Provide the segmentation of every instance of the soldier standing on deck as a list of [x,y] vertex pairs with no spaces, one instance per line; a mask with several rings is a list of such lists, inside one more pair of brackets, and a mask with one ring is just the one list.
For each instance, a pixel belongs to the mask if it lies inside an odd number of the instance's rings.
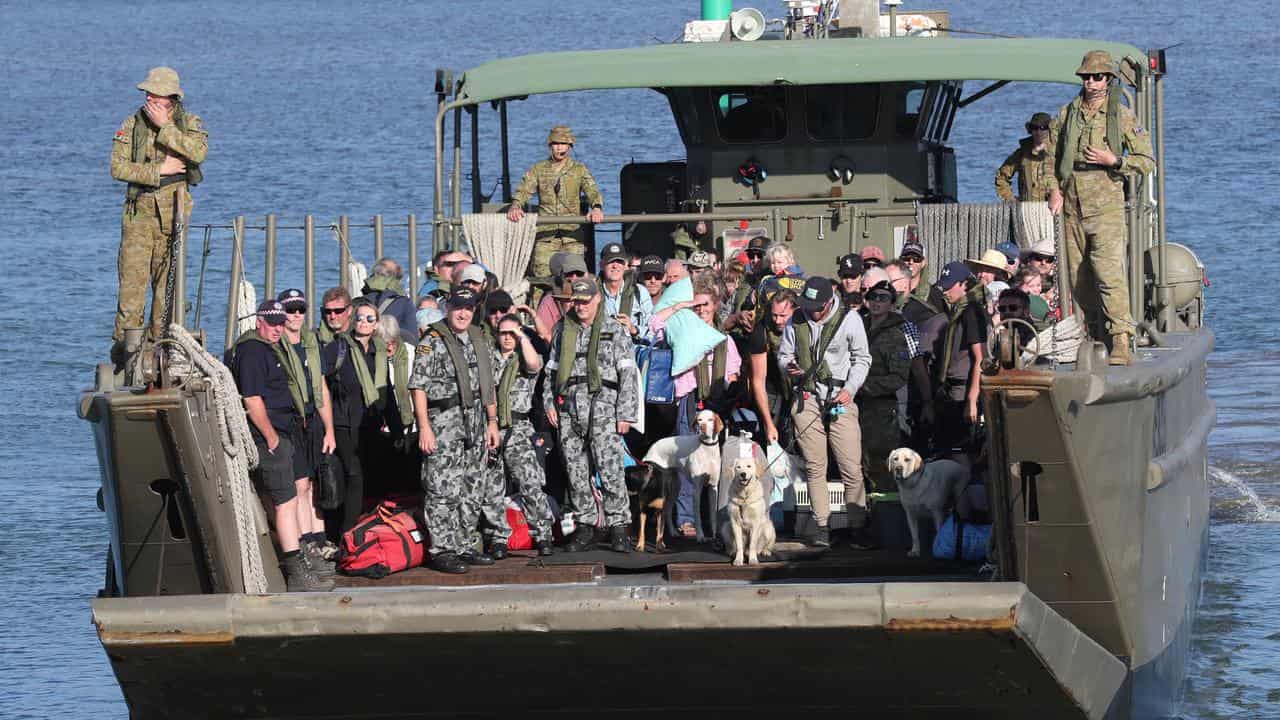
[[[994,183],[997,195],[1003,202],[1028,201],[1048,201],[1057,184],[1054,174],[1054,157],[1049,143],[1052,118],[1048,113],[1036,112],[1027,123],[1026,128],[1029,135],[1021,140],[1018,148],[1009,155],[996,171]],[[1015,173],[1018,177],[1017,193],[1015,198],[1012,183]]]
[[592,487],[592,470],[599,474],[602,485],[604,523],[609,529],[609,547],[618,552],[630,551],[628,538],[630,511],[623,470],[624,448],[622,438],[640,413],[637,372],[631,341],[622,325],[602,311],[602,299],[594,279],[585,278],[571,282],[566,295],[571,309],[555,327],[542,400],[549,423],[558,429],[561,450],[569,476],[569,501],[579,526],[565,548],[572,553],[594,547],[599,516]]
[[[585,194],[590,207],[588,218],[593,224],[603,221],[603,198],[594,178],[585,165],[569,156],[576,139],[568,126],[555,126],[550,130],[547,140],[550,157],[537,162],[526,172],[514,193],[507,216],[514,223],[524,217],[524,207],[536,193],[539,198],[538,213],[555,216],[576,216],[581,214],[580,197]],[[551,273],[549,262],[552,255],[559,251],[581,256],[586,254],[583,228],[577,224],[542,225],[538,229],[529,271],[530,278],[545,282],[549,280]],[[536,307],[536,297],[529,304]]]
[[1053,129],[1057,181],[1061,190],[1050,198],[1050,209],[1062,208],[1064,219],[1064,250],[1069,266],[1071,287],[1091,332],[1095,332],[1101,318],[1111,339],[1111,365],[1128,365],[1132,360],[1130,347],[1135,327],[1130,313],[1126,269],[1125,174],[1147,174],[1155,168],[1150,138],[1139,125],[1132,111],[1121,104],[1122,90],[1110,87],[1116,76],[1116,63],[1106,51],[1096,50],[1086,53],[1076,74],[1082,79],[1082,94],[1062,108]]
[[480,518],[477,485],[472,479],[477,469],[485,466],[487,452],[497,449],[499,434],[494,388],[493,353],[480,328],[471,325],[477,296],[465,287],[450,294],[445,320],[432,324],[416,353],[410,384],[419,435],[419,448],[423,455],[424,515],[431,540],[431,567],[441,572],[466,573],[471,565],[492,565],[494,559],[474,549],[475,531]]
[[197,185],[203,177],[199,168],[207,153],[207,135],[198,116],[185,110],[178,74],[169,67],[155,67],[137,87],[146,93],[146,103],[126,119],[114,136],[110,173],[114,179],[128,183],[118,258],[119,298],[112,337],[118,345],[123,340],[125,328],[143,328],[147,286],[151,287],[153,297],[151,323],[153,337],[158,337],[165,322],[166,298],[176,202],[183,201],[182,216],[189,217],[192,203],[187,187]]

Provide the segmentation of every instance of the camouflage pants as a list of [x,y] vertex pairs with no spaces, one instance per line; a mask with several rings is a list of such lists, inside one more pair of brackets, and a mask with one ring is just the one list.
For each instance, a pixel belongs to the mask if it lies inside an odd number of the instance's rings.
[[486,545],[493,542],[507,543],[511,534],[511,528],[506,519],[506,483],[504,465],[501,456],[495,458],[487,454],[485,468],[480,474],[479,481],[474,484],[474,501],[479,511],[479,516],[484,526],[483,537]]
[[888,455],[902,444],[902,435],[898,417],[898,401],[896,395],[885,398],[865,398],[858,401],[861,434],[863,474],[870,490],[884,492],[895,492],[896,488],[887,466]]
[[[144,323],[147,289],[151,288],[153,300],[152,304],[151,325],[156,335],[162,327],[170,259],[169,250],[173,228],[174,207],[177,190],[187,186],[182,183],[176,183],[153,192],[139,195],[132,209],[127,206],[122,215],[121,240],[118,255],[119,298],[112,339],[123,340],[125,328],[141,328]],[[184,215],[189,217],[192,206],[191,195],[186,193]]]
[[[590,526],[600,524],[592,487],[592,467],[599,473],[602,485],[604,526],[628,525],[631,519],[623,469],[625,452],[622,437],[617,433],[615,408],[617,403],[617,392],[606,387],[596,395],[594,401],[571,402],[560,414],[559,431],[560,446],[569,479],[568,500],[577,522]],[[585,399],[591,396],[581,391],[576,397]],[[595,404],[595,413],[590,412],[589,404]]]
[[459,553],[472,550],[476,539],[480,511],[474,477],[476,468],[483,467],[486,459],[482,413],[478,406],[469,411],[471,432],[476,439],[471,449],[466,447],[464,412],[456,406],[432,415],[431,425],[436,435],[437,446],[434,453],[424,457],[421,474],[424,493],[424,517],[431,541],[430,554],[434,556],[447,552]]
[[1134,324],[1130,313],[1126,261],[1126,225],[1123,207],[1089,217],[1081,217],[1074,193],[1069,192],[1064,205],[1064,225],[1063,252],[1069,268],[1069,277],[1075,301],[1083,313],[1090,333],[1096,335],[1098,329],[1105,329],[1107,334],[1134,333]]
[[[512,427],[503,432],[502,452],[498,462],[490,470],[496,469],[496,482],[505,488],[505,476],[508,472],[516,483],[518,494],[523,502],[531,537],[535,542],[541,540],[552,541],[552,534],[548,518],[551,514],[544,488],[545,476],[532,443],[534,431],[528,420],[514,420]],[[494,539],[505,542],[510,537],[511,529],[506,523],[504,511],[501,532],[494,531]]]

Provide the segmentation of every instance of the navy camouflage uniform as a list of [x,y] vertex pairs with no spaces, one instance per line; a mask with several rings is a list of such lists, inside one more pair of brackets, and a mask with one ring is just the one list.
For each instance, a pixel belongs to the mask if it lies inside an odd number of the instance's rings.
[[591,334],[589,325],[579,333],[569,384],[562,397],[556,394],[555,381],[560,363],[566,360],[560,357],[560,338],[564,321],[558,323],[552,342],[551,355],[546,365],[543,397],[544,407],[558,411],[560,447],[569,477],[569,503],[579,525],[601,526],[592,488],[591,469],[598,471],[602,485],[604,526],[610,527],[629,524],[631,517],[623,470],[625,451],[622,438],[617,431],[617,421],[634,422],[639,414],[638,372],[630,339],[625,329],[614,319],[606,318],[603,325],[598,353],[601,388],[594,396],[589,392],[587,362]]
[[[498,489],[500,506],[505,493],[506,475],[510,474],[516,484],[518,494],[523,502],[532,541],[553,541],[549,520],[551,513],[544,489],[545,476],[533,444],[535,432],[529,418],[537,375],[518,368],[510,396],[511,424],[507,427],[500,427],[500,441],[498,458],[489,466],[489,487]],[[495,380],[502,377],[508,363],[520,363],[520,350],[516,349],[504,360],[499,355],[494,364]],[[494,526],[493,541],[507,543],[512,530],[506,522],[504,506],[501,527]],[[500,396],[497,401],[501,404],[508,401]]]

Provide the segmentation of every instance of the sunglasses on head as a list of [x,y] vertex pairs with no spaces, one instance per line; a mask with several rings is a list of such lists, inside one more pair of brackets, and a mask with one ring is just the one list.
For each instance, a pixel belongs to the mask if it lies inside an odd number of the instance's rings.
[[322,313],[327,316],[335,315],[343,313],[347,311],[351,306],[345,306],[340,308],[323,308]]
[[373,315],[357,315],[356,319],[360,322],[372,323],[377,322],[377,316]]
[[1083,80],[1102,81],[1109,79],[1109,74],[1105,73],[1085,73],[1078,75]]
[[307,309],[306,305],[293,305],[295,306],[288,307],[284,310],[288,314],[305,314]]
[[1022,311],[1022,307],[1018,304],[1008,304],[1004,305],[997,305],[997,311],[1001,314],[1017,314]]

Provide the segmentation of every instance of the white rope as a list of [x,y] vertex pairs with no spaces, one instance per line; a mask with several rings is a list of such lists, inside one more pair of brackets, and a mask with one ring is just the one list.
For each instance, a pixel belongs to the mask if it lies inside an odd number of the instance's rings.
[[179,324],[171,324],[169,338],[183,348],[198,373],[209,381],[225,463],[232,507],[236,523],[244,589],[247,594],[265,594],[268,590],[259,541],[259,531],[254,503],[258,502],[249,477],[249,471],[258,466],[257,448],[252,438],[242,400],[230,370],[210,354]]
[[238,338],[246,332],[256,327],[256,313],[258,302],[256,298],[256,288],[242,276],[238,283],[238,298],[237,302],[238,316],[233,319],[236,327],[234,338]]
[[508,292],[517,303],[522,302],[529,288],[525,275],[535,242],[537,215],[527,213],[519,222],[511,222],[504,214],[483,213],[479,214],[463,214],[462,219],[463,231],[478,261],[496,275],[502,288]]
[[363,293],[365,284],[368,277],[368,272],[366,266],[360,262],[353,259],[349,261],[346,272],[349,290],[353,296]]
[[1017,210],[1014,216],[1014,225],[1016,241],[1023,249],[1029,248],[1040,242],[1055,240],[1055,221],[1053,215],[1050,213],[1047,202],[1022,202],[1017,204]]

